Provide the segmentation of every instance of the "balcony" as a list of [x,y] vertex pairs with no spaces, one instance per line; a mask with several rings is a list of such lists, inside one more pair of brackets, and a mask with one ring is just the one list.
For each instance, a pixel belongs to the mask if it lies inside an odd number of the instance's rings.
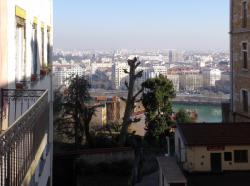
[[37,157],[37,152],[40,150],[42,142],[48,137],[49,123],[49,113],[48,90],[23,90],[11,89],[13,90],[2,89],[1,94],[1,125],[8,124],[8,126],[0,135],[0,186],[17,186],[22,185],[22,183]]

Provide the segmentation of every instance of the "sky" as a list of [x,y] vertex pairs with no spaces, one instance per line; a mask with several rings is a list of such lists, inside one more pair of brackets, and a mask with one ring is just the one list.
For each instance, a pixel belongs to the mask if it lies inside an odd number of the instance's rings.
[[192,50],[229,50],[229,0],[54,0],[54,45],[56,49],[73,50],[85,50],[89,49],[98,50],[129,49],[169,49]]

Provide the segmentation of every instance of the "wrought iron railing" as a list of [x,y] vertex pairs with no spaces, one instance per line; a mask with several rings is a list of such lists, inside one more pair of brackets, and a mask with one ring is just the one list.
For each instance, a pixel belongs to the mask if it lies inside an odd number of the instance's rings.
[[1,114],[2,122],[7,119],[7,122],[9,126],[13,123],[21,116],[42,96],[45,91],[46,90],[29,90],[23,89],[25,90],[11,89],[1,89]]
[[[44,138],[48,132],[49,124],[49,110],[48,95],[48,91],[36,90],[38,91],[33,91],[3,90],[1,95],[3,96],[2,100],[9,100],[7,101],[26,99],[27,104],[30,103],[29,108],[5,131],[0,135],[0,186],[18,186],[22,184],[23,180],[27,173],[33,161],[41,143]],[[8,113],[12,112],[10,108],[8,108]],[[38,97],[39,93],[41,95]]]

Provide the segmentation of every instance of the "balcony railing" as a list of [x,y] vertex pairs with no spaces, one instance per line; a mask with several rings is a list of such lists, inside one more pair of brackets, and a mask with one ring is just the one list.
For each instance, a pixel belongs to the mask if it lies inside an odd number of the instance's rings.
[[[15,90],[2,90],[2,104],[4,104],[7,100],[9,105],[7,106],[8,114],[5,116],[9,116],[13,113],[19,112],[23,112],[8,129],[3,132],[0,136],[0,186],[17,186],[21,185],[32,163],[41,144],[41,143],[48,133],[49,125],[49,110],[48,95],[48,91],[36,90],[28,90],[23,91]],[[11,110],[11,101],[15,104],[15,111]]]

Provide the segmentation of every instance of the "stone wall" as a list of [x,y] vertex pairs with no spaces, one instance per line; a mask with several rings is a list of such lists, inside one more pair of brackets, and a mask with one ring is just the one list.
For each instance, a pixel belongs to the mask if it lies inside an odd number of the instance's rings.
[[[233,90],[232,95],[232,112],[234,116],[235,121],[239,121],[241,122],[250,120],[245,117],[250,117],[250,100],[249,103],[249,112],[243,112],[243,102],[241,92],[243,90],[247,90],[249,95],[249,101],[250,99],[250,43],[250,1],[246,0],[247,4],[248,15],[247,18],[247,26],[243,29],[243,3],[245,0],[231,0],[231,52],[232,78],[232,86]],[[243,59],[242,46],[242,42],[248,42],[248,69],[243,69]]]

